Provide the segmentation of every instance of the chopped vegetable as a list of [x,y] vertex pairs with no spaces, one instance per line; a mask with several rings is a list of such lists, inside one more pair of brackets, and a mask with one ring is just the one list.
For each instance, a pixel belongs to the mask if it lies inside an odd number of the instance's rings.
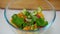
[[42,28],[46,26],[47,24],[48,26],[48,21],[46,21],[42,12],[42,9],[39,7],[38,9],[33,11],[34,12],[30,12],[25,9],[23,9],[23,11],[17,14],[13,14],[12,17],[12,23],[13,23],[17,26],[18,26],[19,29],[25,30],[29,31],[27,30],[38,30],[40,26]]
[[23,24],[24,23],[24,19],[23,18],[19,18],[15,13],[12,17],[12,22],[18,26],[20,27],[22,23]]
[[22,13],[27,16],[31,15],[30,14],[29,11],[28,11],[25,9],[23,9]]
[[38,7],[37,11],[40,12],[42,12],[42,8],[40,7]]
[[27,26],[22,29],[24,30],[30,30],[31,27],[29,26]]
[[49,23],[46,21],[44,21],[44,19],[40,18],[36,20],[37,27],[38,26],[45,26]]
[[36,17],[37,16],[38,18],[42,17],[40,18],[44,18],[44,16],[41,12],[37,13]]
[[35,15],[37,14],[37,10],[35,10],[30,14]]

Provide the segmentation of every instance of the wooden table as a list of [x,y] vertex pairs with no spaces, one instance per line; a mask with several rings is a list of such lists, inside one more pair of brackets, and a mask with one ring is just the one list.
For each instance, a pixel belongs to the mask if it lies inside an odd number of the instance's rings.
[[[41,0],[22,0],[22,2],[18,1],[15,2],[17,2],[23,3],[19,5],[21,6],[16,6],[16,3],[14,6],[12,3],[12,8],[18,9],[22,9],[24,7],[28,9],[34,9],[41,4],[44,4],[45,3],[44,0],[41,2],[39,1]],[[56,10],[60,10],[60,0],[48,0],[55,8]],[[8,3],[12,1],[13,0],[0,0],[0,8],[5,8],[7,4]],[[44,5],[42,5],[42,6],[47,8],[43,8],[46,10],[49,9],[47,5],[46,6]],[[26,3],[26,1],[27,1],[27,2]],[[20,3],[18,3],[18,4],[19,4]],[[26,5],[27,5],[27,6],[26,7]]]

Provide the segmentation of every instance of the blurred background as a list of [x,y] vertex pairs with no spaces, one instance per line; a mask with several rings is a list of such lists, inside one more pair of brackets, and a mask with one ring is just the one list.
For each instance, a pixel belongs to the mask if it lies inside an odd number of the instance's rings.
[[[26,7],[29,9],[30,8],[30,9],[35,9],[35,7],[39,6],[40,4],[39,3],[41,3],[42,4],[42,2],[39,1],[39,0],[28,0],[28,1],[27,0],[24,1],[24,0],[21,2],[23,5],[20,4],[22,6],[15,6],[17,4],[15,3],[15,5],[12,6],[12,8],[15,8],[15,9],[17,8],[17,9],[19,9],[19,7],[21,8]],[[59,11],[60,10],[60,0],[48,0],[55,7],[55,9]],[[0,0],[0,8],[3,9],[6,7],[7,3],[11,2],[12,0]],[[44,8],[45,10],[50,9],[48,7],[47,8]],[[34,3],[32,3],[32,6],[31,6],[31,2],[34,2]],[[45,2],[43,2],[44,4]],[[45,7],[44,5],[43,6]],[[43,1],[45,1],[43,0]],[[17,1],[18,2],[18,1]],[[19,4],[19,3],[18,3]],[[28,3],[28,4],[27,4]],[[26,5],[27,5],[27,6]]]

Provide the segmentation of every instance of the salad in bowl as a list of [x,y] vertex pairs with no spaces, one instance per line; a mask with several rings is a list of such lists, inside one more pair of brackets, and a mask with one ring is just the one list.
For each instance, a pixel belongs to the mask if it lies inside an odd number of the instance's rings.
[[20,29],[28,31],[32,31],[30,30],[34,31],[32,30],[37,30],[44,27],[48,25],[48,22],[49,21],[45,20],[43,12],[42,14],[42,9],[39,7],[38,9],[30,12],[28,10],[24,9],[19,13],[17,14],[13,14],[11,17],[11,23],[16,24],[14,25]]
[[[49,3],[49,1],[46,0],[43,1],[43,0],[34,0],[32,1],[32,0],[13,0],[7,4],[7,5],[4,11],[4,17],[9,25],[10,28],[15,32],[15,31],[18,32],[19,34],[27,34],[28,33],[28,34],[40,34],[46,31],[46,30],[50,28],[50,27],[54,22],[56,17],[56,12],[54,8],[51,3]],[[12,29],[13,27],[14,29]],[[15,28],[16,30],[14,30]],[[23,3],[24,2],[24,3]],[[26,3],[25,2],[26,2]],[[38,7],[38,8],[37,8]],[[12,28],[11,28],[12,27]]]

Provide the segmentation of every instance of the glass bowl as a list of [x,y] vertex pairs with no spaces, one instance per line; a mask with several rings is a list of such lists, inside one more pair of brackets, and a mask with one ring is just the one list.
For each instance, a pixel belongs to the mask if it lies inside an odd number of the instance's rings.
[[[9,2],[8,2],[6,7],[4,11],[4,16],[8,24],[12,26],[12,27],[16,29],[16,31],[19,30],[20,32],[20,34],[39,34],[44,32],[45,31],[50,28],[50,27],[53,23],[56,17],[56,12],[54,8],[51,3],[47,0],[13,0]],[[22,11],[22,9],[26,8],[27,10],[31,12],[31,11],[36,10],[39,6],[42,7],[42,13],[43,13],[46,20],[48,21],[48,25],[36,31],[25,31],[21,30],[18,28],[17,28],[12,24],[11,24],[10,20],[12,15],[15,14],[16,14]]]

